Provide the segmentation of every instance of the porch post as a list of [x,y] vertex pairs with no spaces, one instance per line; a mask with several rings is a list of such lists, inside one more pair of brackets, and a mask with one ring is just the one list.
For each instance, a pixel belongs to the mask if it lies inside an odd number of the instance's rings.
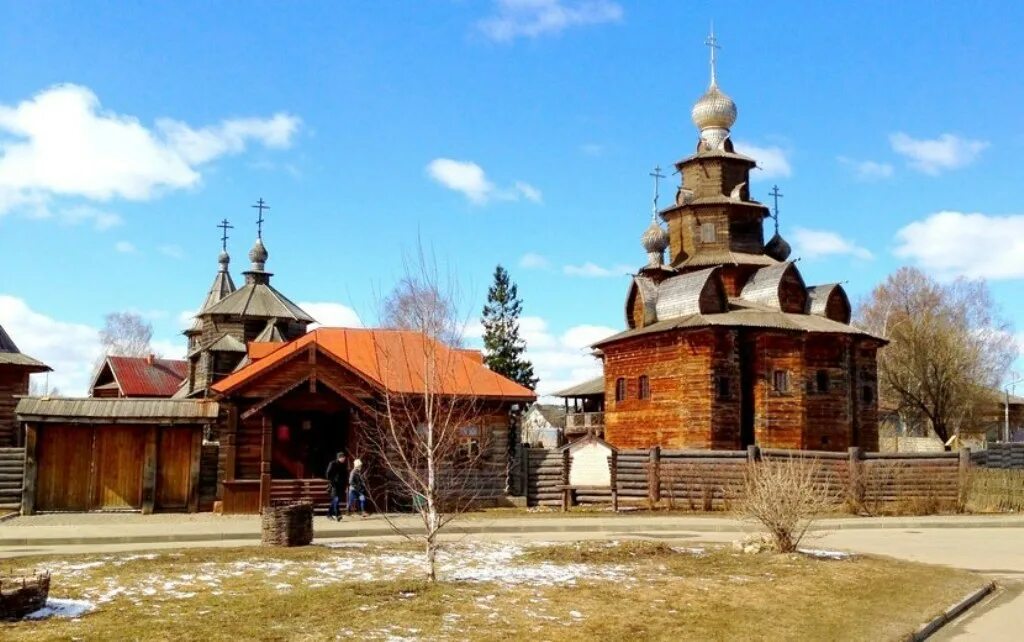
[[203,442],[203,428],[200,426],[199,430],[193,430],[191,452],[190,477],[188,494],[187,507],[188,512],[198,512],[199,508],[200,482]]
[[272,427],[266,416],[261,413],[262,429],[262,439],[260,473],[260,504],[261,510],[270,507],[271,495],[271,460],[272,438]]
[[142,514],[150,514],[154,511],[157,476],[157,435],[159,428],[154,425],[147,428],[144,450],[141,498],[141,506]]
[[23,488],[21,510],[22,515],[33,515],[36,497],[37,475],[37,443],[38,429],[35,424],[25,424],[25,451]]

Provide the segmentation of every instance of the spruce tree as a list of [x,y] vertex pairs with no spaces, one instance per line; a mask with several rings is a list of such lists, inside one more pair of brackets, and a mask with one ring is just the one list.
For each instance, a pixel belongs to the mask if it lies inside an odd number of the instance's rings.
[[519,318],[522,308],[522,302],[518,297],[517,286],[511,281],[508,272],[499,264],[494,272],[494,283],[489,289],[482,317],[485,364],[492,370],[532,390],[539,379],[534,376],[533,365],[523,357],[526,347],[525,342],[519,337]]

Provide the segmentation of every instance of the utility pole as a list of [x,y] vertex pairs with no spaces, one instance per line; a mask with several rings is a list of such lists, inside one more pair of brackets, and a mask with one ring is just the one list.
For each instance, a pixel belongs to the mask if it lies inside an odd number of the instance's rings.
[[1024,382],[1024,378],[1009,382],[1004,389],[1005,394],[1004,409],[1004,442],[1009,442],[1010,440],[1009,412],[1010,400],[1010,389],[1018,383]]

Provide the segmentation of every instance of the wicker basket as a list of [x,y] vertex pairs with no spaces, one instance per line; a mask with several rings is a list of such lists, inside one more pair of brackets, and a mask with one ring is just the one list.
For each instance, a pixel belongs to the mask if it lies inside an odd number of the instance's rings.
[[0,620],[20,620],[26,615],[44,607],[48,596],[50,584],[50,576],[47,571],[33,576],[12,577],[8,576],[0,577]]
[[309,545],[313,538],[313,505],[309,502],[274,505],[264,510],[261,523],[262,531],[262,545],[291,547]]

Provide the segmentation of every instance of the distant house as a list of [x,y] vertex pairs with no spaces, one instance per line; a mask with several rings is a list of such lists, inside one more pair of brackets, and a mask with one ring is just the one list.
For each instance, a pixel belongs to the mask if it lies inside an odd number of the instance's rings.
[[171,398],[188,376],[189,365],[188,361],[157,358],[153,355],[142,357],[108,356],[97,373],[90,388],[90,396],[100,398],[134,398],[138,397],[161,398]]
[[566,413],[565,424],[565,436],[568,442],[587,435],[600,437],[604,436],[605,381],[603,375],[557,392],[555,396],[563,398]]
[[884,404],[880,407],[879,430],[879,451],[884,452],[926,452],[941,451],[947,448],[969,447],[973,450],[986,449],[988,444],[1007,440],[1007,431],[1009,441],[1024,441],[1024,398],[995,390],[991,400],[968,426],[962,426],[959,432],[944,443],[934,432],[926,420],[916,420]]
[[551,448],[556,448],[561,445],[566,418],[566,410],[561,406],[549,404],[533,404],[522,418],[522,441],[536,447]]

